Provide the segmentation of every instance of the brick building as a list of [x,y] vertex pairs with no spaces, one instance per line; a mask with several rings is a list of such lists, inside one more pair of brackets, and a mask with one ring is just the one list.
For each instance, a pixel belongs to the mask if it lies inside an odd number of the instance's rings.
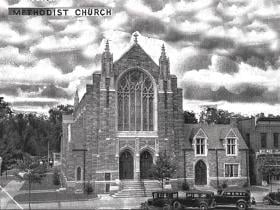
[[[247,148],[241,136],[236,128],[228,126],[184,125],[182,102],[182,89],[177,88],[177,77],[170,74],[169,61],[163,45],[158,64],[144,51],[137,41],[136,35],[133,45],[118,60],[114,61],[107,42],[101,60],[101,71],[93,74],[92,79],[92,84],[86,86],[86,92],[80,101],[77,93],[74,102],[74,115],[63,115],[63,134],[61,151],[62,161],[62,172],[66,187],[82,190],[84,182],[91,182],[94,186],[94,190],[98,193],[105,193],[119,190],[119,186],[123,186],[126,180],[145,180],[149,179],[147,172],[161,151],[167,151],[171,156],[176,157],[178,165],[177,172],[171,181],[173,185],[181,182],[185,178],[193,184],[202,185],[215,185],[217,180],[216,165],[216,157],[219,161],[218,168],[218,180],[229,180],[228,184],[242,183],[246,181],[247,172],[246,153]],[[195,149],[199,146],[191,144],[200,140],[200,150]],[[230,140],[228,147],[226,142]]]
[[120,180],[133,179],[148,179],[147,172],[158,155],[160,151],[166,150],[172,155],[178,155],[179,145],[183,137],[182,89],[177,88],[177,77],[170,74],[169,61],[163,45],[158,65],[156,64],[137,42],[137,36],[135,36],[134,43],[127,52],[122,55],[120,59],[114,61],[107,42],[102,58],[101,72],[94,73],[92,77],[93,81],[91,85],[86,85],[86,92],[80,101],[76,95],[74,105],[74,115],[63,116],[62,166],[62,171],[67,187],[82,188],[83,180],[92,182],[96,191],[101,193],[117,189]]
[[185,140],[184,143],[186,180],[192,185],[207,185],[216,186],[226,182],[229,185],[237,185],[241,186],[245,183],[249,183],[248,176],[248,148],[244,140],[236,126],[232,125],[194,124],[186,124],[184,131]]
[[[268,117],[254,118],[255,117],[238,121],[238,127],[244,138],[247,144],[250,149],[250,175],[251,183],[261,185],[263,181],[269,182],[269,177],[263,177],[260,169],[262,162],[266,157],[273,156],[272,158],[274,163],[273,164],[280,169],[280,141],[279,137],[280,129],[280,118],[270,118]],[[280,176],[272,176],[272,182],[280,182]]]

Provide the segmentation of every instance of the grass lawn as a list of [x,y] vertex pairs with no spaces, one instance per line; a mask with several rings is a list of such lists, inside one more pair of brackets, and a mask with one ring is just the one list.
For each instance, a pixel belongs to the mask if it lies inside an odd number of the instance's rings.
[[15,180],[19,180],[14,176],[7,176],[7,178],[5,174],[4,173],[1,177],[0,175],[0,185],[3,187],[5,187],[10,181]]
[[[60,185],[54,185],[53,182],[53,174],[49,174],[49,172],[43,179],[40,185],[40,183],[31,183],[31,190],[43,190],[52,189],[56,189],[60,188]],[[28,181],[25,181],[25,182],[21,188],[20,190],[28,190],[29,186],[28,185]]]
[[[86,200],[92,198],[94,198],[94,195],[79,194],[64,192],[46,192],[44,193],[31,193],[31,197],[30,195],[31,201],[32,203],[47,202],[70,201],[81,200]],[[28,203],[28,193],[23,193],[25,194],[20,194],[15,196],[14,198],[17,202],[22,203]]]
[[269,188],[267,188],[259,186],[252,186],[249,188],[251,191],[264,192],[268,192],[269,190]]

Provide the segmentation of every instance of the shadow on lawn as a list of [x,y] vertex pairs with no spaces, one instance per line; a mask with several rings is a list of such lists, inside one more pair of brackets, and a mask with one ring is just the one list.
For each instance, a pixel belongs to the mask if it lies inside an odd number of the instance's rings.
[[[47,173],[45,177],[43,179],[41,183],[32,183],[31,186],[31,190],[50,190],[50,189],[52,190],[60,188],[60,185],[54,185],[53,182],[53,174],[51,173]],[[25,181],[25,182],[21,188],[20,190],[22,191],[23,190],[28,190],[28,181]]]
[[[31,193],[31,203],[37,203],[54,202],[71,201],[86,200],[91,199],[97,197],[93,195],[82,194],[78,194],[67,192],[43,192],[41,193]],[[28,203],[28,193],[24,193],[22,194],[16,195],[14,198],[17,202],[22,203]]]

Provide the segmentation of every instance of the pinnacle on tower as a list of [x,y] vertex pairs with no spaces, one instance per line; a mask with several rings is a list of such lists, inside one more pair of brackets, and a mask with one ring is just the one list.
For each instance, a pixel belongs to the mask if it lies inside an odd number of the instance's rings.
[[78,90],[77,88],[75,93],[74,100],[74,108],[78,108],[77,107],[79,103],[79,99]]
[[161,55],[163,58],[167,58],[166,57],[165,47],[163,43],[161,50]]
[[105,46],[105,52],[110,52],[109,43],[109,41],[107,39]]

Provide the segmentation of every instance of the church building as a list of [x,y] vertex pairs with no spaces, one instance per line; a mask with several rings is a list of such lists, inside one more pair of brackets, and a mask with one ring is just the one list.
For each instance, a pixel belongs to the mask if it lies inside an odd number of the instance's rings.
[[74,115],[63,115],[62,165],[62,171],[67,187],[72,187],[76,189],[82,188],[84,182],[91,182],[98,193],[107,192],[119,185],[122,180],[132,179],[136,180],[149,178],[148,171],[160,152],[166,151],[173,156],[178,156],[183,136],[183,128],[182,89],[177,88],[177,77],[170,74],[169,60],[166,54],[164,44],[162,48],[158,63],[154,62],[138,43],[137,34],[134,34],[134,44],[118,60],[114,61],[108,42],[102,55],[101,72],[94,73],[92,77],[92,84],[86,86],[86,92],[80,101],[76,93],[74,101]]
[[[198,124],[190,125],[185,125],[183,115],[183,90],[177,87],[177,76],[170,74],[170,64],[163,45],[161,49],[161,54],[157,63],[148,55],[138,43],[137,34],[134,34],[134,42],[130,47],[119,59],[114,61],[108,41],[107,41],[101,60],[101,71],[92,74],[92,84],[86,84],[86,92],[80,101],[77,93],[74,100],[74,114],[63,116],[63,133],[61,149],[62,163],[62,172],[64,183],[68,189],[82,190],[86,183],[92,183],[95,193],[107,193],[120,190],[127,180],[132,180],[136,183],[150,178],[148,171],[161,152],[167,152],[170,157],[176,158],[177,166],[176,174],[170,180],[173,186],[177,187],[187,180],[190,185],[218,185],[228,180],[228,184],[234,185],[248,181],[247,165],[247,147],[236,126],[231,125],[223,126],[215,126]],[[151,182],[147,187],[152,186]]]

